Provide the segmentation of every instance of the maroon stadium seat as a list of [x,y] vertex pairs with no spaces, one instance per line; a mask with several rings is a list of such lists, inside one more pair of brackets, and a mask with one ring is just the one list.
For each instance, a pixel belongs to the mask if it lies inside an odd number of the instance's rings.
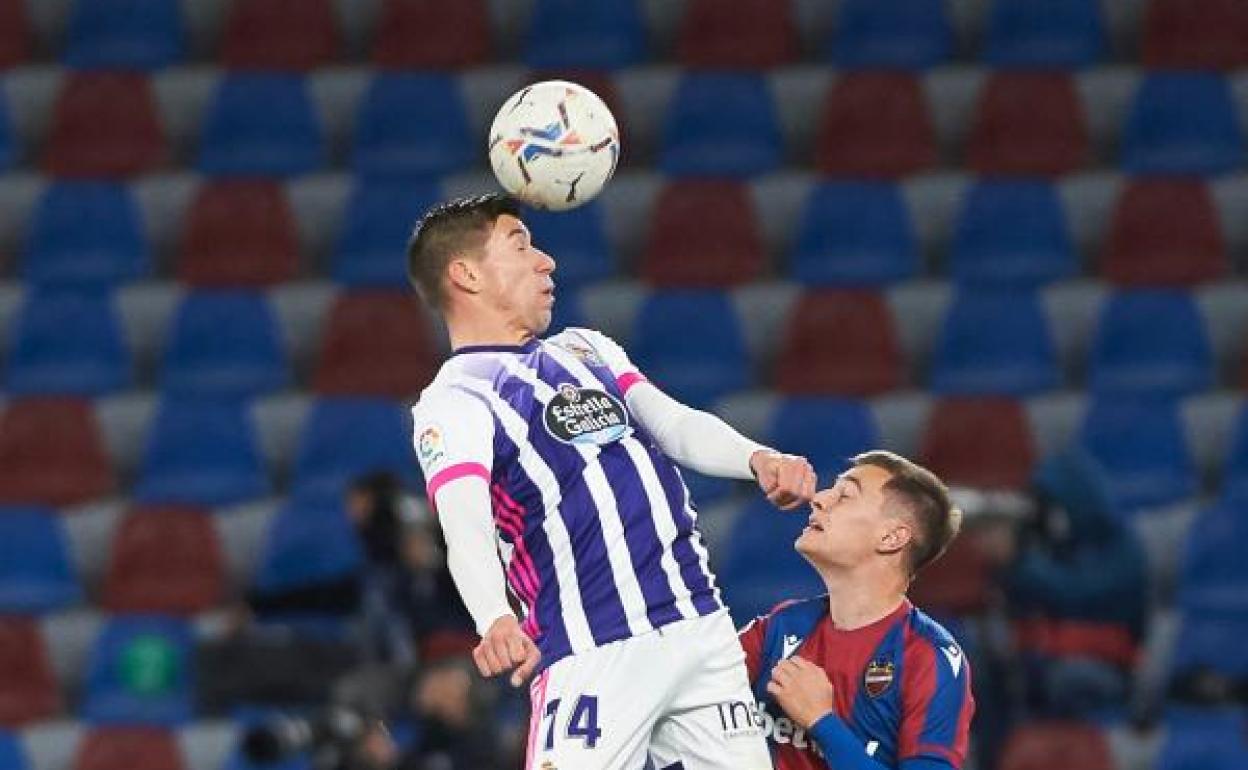
[[737,0],[727,10],[722,0],[692,0],[685,13],[676,47],[678,61],[685,66],[730,69],[752,69],[774,67],[792,62],[799,54],[799,42],[788,0]]
[[157,728],[127,727],[99,727],[85,734],[79,743],[70,770],[182,770],[185,766],[175,735],[170,731]]
[[1008,399],[949,398],[935,403],[928,419],[921,444],[920,461],[950,483],[979,488],[1024,488],[1027,484],[1036,457],[1029,424],[1021,403]]
[[1051,770],[1056,767],[1065,770],[1111,770],[1115,767],[1104,735],[1094,724],[1078,722],[1054,722],[1024,724],[1016,728],[1007,739],[999,764],[1000,770]]
[[642,279],[655,286],[670,287],[726,287],[748,282],[758,277],[765,260],[762,237],[748,186],[741,183],[725,181],[675,181],[667,184],[658,196],[646,247],[639,270]]
[[1142,63],[1149,68],[1231,69],[1248,66],[1248,5],[1239,0],[1151,0],[1144,17],[1142,36]]
[[488,11],[485,0],[459,0],[453,3],[442,0],[386,0],[375,35],[372,52],[373,62],[381,67],[400,68],[458,68],[485,63],[491,58],[491,40]]
[[221,547],[209,515],[199,509],[137,509],[127,515],[114,538],[109,566],[104,582],[102,604],[110,611],[140,613],[192,613],[212,608],[224,599],[225,569]]
[[51,126],[43,151],[42,168],[48,173],[62,177],[107,177],[137,174],[157,169],[167,158],[165,137],[156,110],[150,86],[145,75],[132,73],[76,72],[68,75],[55,104]]
[[995,587],[994,566],[976,540],[973,532],[965,531],[950,543],[948,550],[941,558],[923,568],[920,579],[913,583],[909,592],[910,599],[926,611],[941,615],[973,615],[987,610]]
[[29,58],[31,51],[32,36],[26,12],[25,0],[0,0],[0,67],[8,67],[25,62]]
[[260,181],[221,181],[201,186],[187,216],[178,273],[179,280],[198,286],[265,286],[288,281],[296,275],[299,259],[299,247],[295,223],[283,187],[276,182]]
[[339,51],[339,34],[331,0],[235,0],[224,31],[221,56],[222,63],[231,68],[254,70],[306,70],[333,63]]
[[71,398],[30,398],[10,402],[0,417],[0,504],[41,502],[52,505],[68,505],[111,494],[115,489],[114,473],[103,446],[90,402]]
[[858,396],[874,395],[901,387],[905,382],[903,355],[898,343],[893,317],[882,295],[874,291],[826,289],[808,292],[799,299],[782,334],[773,380],[776,388],[784,393],[798,395],[838,394]]
[[353,291],[339,296],[327,322],[319,363],[314,380],[314,388],[320,394],[407,397],[415,395],[429,383],[436,372],[440,356],[434,344],[427,317],[410,294],[402,291]]
[[1136,286],[1187,286],[1217,279],[1226,274],[1229,262],[1216,208],[1205,183],[1197,180],[1132,180],[1119,195],[1104,248],[1101,271],[1105,278],[1116,284]]
[[13,727],[57,716],[62,710],[62,700],[37,621],[30,618],[0,617],[0,726]]
[[980,93],[974,124],[967,146],[967,165],[977,173],[988,175],[1056,175],[1080,169],[1089,159],[1089,140],[1084,113],[1071,76],[1064,73],[996,73],[990,77]]
[[914,74],[897,72],[851,72],[840,77],[830,90],[822,114],[815,154],[817,169],[828,175],[862,177],[897,177],[922,171],[936,164],[938,155],[933,127],[920,82]]

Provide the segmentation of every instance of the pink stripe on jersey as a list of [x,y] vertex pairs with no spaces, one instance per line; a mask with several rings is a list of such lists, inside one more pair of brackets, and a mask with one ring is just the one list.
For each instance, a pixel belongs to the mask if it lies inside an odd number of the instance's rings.
[[482,464],[473,462],[465,462],[450,466],[435,474],[427,485],[427,497],[436,514],[436,495],[439,490],[448,483],[467,476],[477,476],[489,482],[491,473]]
[[[532,557],[527,548],[523,534],[524,508],[506,493],[500,484],[495,484],[492,488],[495,505],[495,511],[500,526],[513,536],[514,549],[512,570],[516,573],[518,586],[527,588],[530,613],[529,619],[534,619],[535,602],[541,583]],[[533,632],[537,631],[536,620],[532,621]]]
[[535,748],[544,715],[545,700],[549,681],[550,670],[546,669],[532,683],[530,687],[531,695],[531,714],[525,762],[524,767],[528,770],[532,770],[535,757]]
[[626,395],[629,389],[639,383],[648,382],[647,378],[639,372],[634,371],[622,374],[617,377],[617,385],[623,395]]

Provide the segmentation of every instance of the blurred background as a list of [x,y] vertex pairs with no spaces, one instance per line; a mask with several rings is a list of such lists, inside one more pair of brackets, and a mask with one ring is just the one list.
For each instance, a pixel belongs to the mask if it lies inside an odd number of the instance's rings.
[[[528,699],[470,674],[465,656],[475,640],[442,565],[443,547],[424,502],[405,411],[446,355],[440,329],[405,288],[402,248],[415,216],[444,196],[495,189],[485,164],[485,131],[501,100],[528,81],[563,76],[590,86],[610,104],[623,130],[623,166],[600,200],[568,214],[530,216],[537,241],[559,261],[555,327],[586,323],[617,337],[659,386],[834,474],[848,454],[880,445],[919,459],[957,487],[968,523],[949,555],[919,578],[913,598],[953,629],[973,660],[978,708],[970,765],[985,770],[1248,769],[1248,562],[1240,555],[1248,529],[1248,190],[1242,125],[1248,108],[1248,1],[1219,0],[0,0],[0,770],[250,770],[270,756],[285,770],[402,766],[405,770],[518,768]],[[747,487],[690,476],[717,571],[738,621],[820,587],[790,548],[801,521],[767,509]]]

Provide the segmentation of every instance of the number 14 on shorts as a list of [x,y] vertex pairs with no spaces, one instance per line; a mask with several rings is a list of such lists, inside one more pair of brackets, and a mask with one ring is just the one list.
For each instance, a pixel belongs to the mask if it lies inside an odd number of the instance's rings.
[[[598,720],[598,700],[596,696],[580,695],[571,710],[563,710],[567,714],[563,734],[566,739],[580,739],[586,747],[593,750],[602,734]],[[545,735],[544,750],[549,751],[554,748],[556,727],[560,720],[562,699],[554,698],[545,706],[544,721],[548,723]]]

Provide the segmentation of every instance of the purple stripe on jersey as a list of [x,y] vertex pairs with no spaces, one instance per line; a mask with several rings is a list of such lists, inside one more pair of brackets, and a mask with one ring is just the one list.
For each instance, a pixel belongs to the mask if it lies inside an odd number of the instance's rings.
[[688,503],[688,492],[678,472],[673,467],[663,469],[659,474],[678,534],[672,549],[695,608],[704,616],[723,608],[723,604],[715,594],[709,569],[702,566],[700,557],[693,547],[693,538],[699,537],[692,517],[686,509]]

